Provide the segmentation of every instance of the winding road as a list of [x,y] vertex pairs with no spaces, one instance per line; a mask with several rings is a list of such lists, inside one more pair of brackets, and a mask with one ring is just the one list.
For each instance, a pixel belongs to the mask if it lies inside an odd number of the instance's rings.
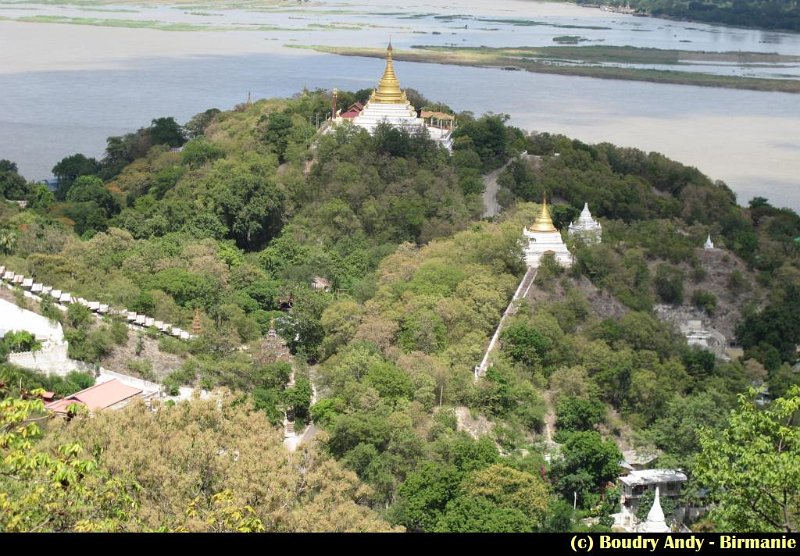
[[483,195],[483,200],[485,209],[482,218],[490,218],[496,216],[502,210],[497,201],[497,194],[499,187],[497,180],[500,174],[514,161],[519,159],[526,160],[532,158],[536,161],[540,157],[533,155],[529,155],[526,151],[517,156],[510,158],[502,167],[484,175],[483,178],[485,189]]

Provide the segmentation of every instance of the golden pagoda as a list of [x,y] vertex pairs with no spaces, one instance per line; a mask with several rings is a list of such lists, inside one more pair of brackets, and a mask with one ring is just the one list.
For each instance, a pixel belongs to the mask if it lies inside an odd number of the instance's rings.
[[382,77],[379,82],[378,87],[374,89],[370,99],[371,102],[386,104],[406,104],[408,101],[405,92],[400,89],[400,85],[393,67],[392,50],[391,40],[387,48],[386,66]]
[[523,229],[523,236],[527,239],[528,243],[524,250],[526,264],[530,267],[538,267],[543,255],[552,255],[558,264],[564,267],[570,267],[572,263],[572,256],[563,241],[561,234],[554,225],[547,204],[544,196],[540,213],[532,225]]
[[447,150],[452,150],[452,138],[453,124],[445,125],[427,125],[425,120],[419,116],[417,111],[408,99],[406,92],[402,90],[393,65],[393,49],[390,41],[387,47],[386,63],[384,71],[377,86],[372,92],[365,106],[358,106],[354,105],[343,114],[337,114],[333,120],[334,126],[347,121],[366,130],[373,135],[380,124],[388,124],[396,128],[403,128],[410,131],[418,129],[427,129],[430,138],[441,143]]
[[558,232],[554,225],[547,206],[546,196],[543,196],[543,201],[540,213],[532,225],[528,229],[532,232]]

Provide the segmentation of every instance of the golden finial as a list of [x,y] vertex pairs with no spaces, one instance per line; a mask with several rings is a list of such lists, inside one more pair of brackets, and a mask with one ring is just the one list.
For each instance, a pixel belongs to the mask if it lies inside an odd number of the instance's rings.
[[408,101],[405,92],[400,89],[399,81],[394,71],[393,64],[391,38],[387,48],[386,65],[385,70],[377,88],[373,92],[371,98],[371,102],[391,104],[404,104]]
[[529,227],[529,231],[536,232],[558,232],[553,223],[547,206],[546,196],[543,196],[543,201],[541,211],[533,224]]

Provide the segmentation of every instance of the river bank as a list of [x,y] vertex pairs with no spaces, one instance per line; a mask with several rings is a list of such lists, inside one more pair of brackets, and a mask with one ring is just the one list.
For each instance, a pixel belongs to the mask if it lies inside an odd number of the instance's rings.
[[[800,20],[797,13],[797,8],[792,14],[790,8],[781,14],[774,12],[768,15],[763,15],[758,8],[748,8],[744,11],[737,10],[736,12],[719,7],[713,10],[697,11],[697,8],[687,8],[687,13],[682,15],[674,11],[676,7],[659,9],[657,14],[643,7],[632,8],[628,5],[620,6],[607,3],[615,0],[594,0],[590,3],[578,2],[571,0],[551,0],[573,3],[580,7],[599,9],[607,12],[644,17],[651,17],[685,23],[690,22],[727,26],[744,29],[753,29],[784,32],[798,32],[800,28]],[[787,24],[787,16],[791,16],[791,24]],[[697,17],[704,14],[706,17]]]
[[[396,60],[413,62],[499,68],[509,70],[521,70],[538,73],[681,85],[688,85],[800,94],[800,81],[789,79],[773,79],[720,75],[701,72],[632,67],[628,64],[674,65],[678,68],[681,61],[688,61],[721,64],[736,62],[740,64],[768,64],[779,67],[783,64],[798,64],[800,57],[758,53],[711,53],[609,46],[513,48],[412,46],[413,50],[395,50],[393,54]],[[294,48],[306,48],[329,54],[381,58],[386,55],[383,49],[354,47],[285,45]]]

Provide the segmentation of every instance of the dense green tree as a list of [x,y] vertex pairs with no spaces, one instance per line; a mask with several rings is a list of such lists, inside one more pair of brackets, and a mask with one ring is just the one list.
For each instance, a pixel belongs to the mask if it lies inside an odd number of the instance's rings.
[[230,236],[241,247],[246,249],[261,246],[280,229],[283,195],[276,183],[273,175],[274,167],[269,159],[264,159],[251,154],[239,161],[221,160],[216,163],[210,178],[211,196],[216,206],[217,215],[229,230]]
[[150,282],[152,288],[161,290],[173,297],[178,304],[186,306],[193,304],[197,304],[207,307],[211,307],[219,295],[218,284],[208,275],[195,273],[179,268],[171,268],[159,272],[151,277]]
[[[796,345],[800,340],[800,288],[793,284],[789,284],[781,301],[777,303],[771,303],[760,312],[750,314],[736,327],[736,338],[745,350],[745,354],[752,356],[771,370],[776,369],[782,361],[794,362],[796,355]],[[772,352],[775,356],[771,357]]]
[[375,364],[370,366],[364,378],[365,383],[375,388],[382,397],[392,399],[402,398],[411,399],[413,392],[413,384],[408,374],[388,362]]
[[63,205],[56,213],[66,217],[72,223],[75,233],[87,239],[99,232],[105,231],[108,227],[108,216],[106,210],[92,201],[86,202],[74,202]]
[[701,433],[702,451],[698,457],[694,472],[697,479],[701,484],[711,489],[711,497],[716,503],[710,514],[718,530],[742,532],[791,532],[797,530],[800,513],[800,427],[797,420],[800,413],[800,387],[793,387],[784,397],[774,400],[768,408],[760,408],[755,402],[756,391],[751,389],[748,396],[740,395],[739,408],[731,414],[728,425],[721,433],[712,429],[704,429]]
[[32,209],[45,210],[49,209],[55,202],[55,196],[46,184],[34,184],[31,187],[27,197],[28,203],[28,207]]
[[216,108],[211,108],[194,116],[185,124],[184,128],[189,139],[193,139],[202,136],[205,132],[206,128],[212,123],[214,119],[221,111]]
[[78,177],[96,175],[100,169],[100,164],[93,158],[88,158],[82,154],[78,153],[64,158],[55,165],[52,170],[53,174],[58,180],[58,189],[55,196],[59,199],[65,199],[68,192],[73,183]]
[[700,430],[704,427],[715,429],[723,425],[730,407],[729,402],[720,393],[710,392],[698,392],[685,397],[676,395],[672,397],[650,427],[647,436],[657,447],[675,456],[684,461],[700,450]]
[[680,269],[664,264],[659,264],[656,269],[656,273],[654,281],[655,291],[663,302],[671,304],[679,304],[683,302],[684,277],[683,273]]
[[292,120],[289,114],[281,112],[273,112],[266,117],[266,132],[264,136],[265,141],[270,144],[278,158],[281,162],[285,161],[285,155],[288,144],[290,131],[292,127]]
[[90,202],[103,209],[108,216],[114,211],[116,204],[110,192],[105,188],[101,179],[95,176],[81,176],[75,180],[66,195],[66,200],[74,203]]
[[597,499],[600,491],[607,483],[616,479],[619,471],[619,463],[622,457],[620,451],[612,440],[603,440],[599,433],[592,431],[570,433],[563,444],[561,458],[553,464],[553,473],[555,477],[556,490],[568,499],[572,499],[574,493],[577,493],[578,500],[582,507],[587,507]]
[[183,128],[177,123],[173,117],[160,117],[162,118],[153,119],[149,128],[149,132],[154,144],[165,144],[171,147],[179,147],[184,144],[186,140],[184,134]]
[[518,148],[522,141],[522,134],[520,130],[506,126],[505,122],[509,119],[509,115],[486,115],[476,120],[462,121],[458,128],[453,132],[454,144],[454,150],[474,150],[479,156],[482,162],[483,171],[487,171],[501,166],[510,155]]
[[550,491],[546,482],[540,477],[527,472],[518,470],[503,464],[495,464],[486,468],[475,471],[466,478],[462,484],[463,491],[469,496],[485,498],[500,508],[513,509],[521,512],[527,519],[527,526],[535,530],[539,530],[543,526],[548,508]]
[[457,497],[462,475],[454,465],[444,465],[428,462],[420,470],[410,474],[398,490],[398,500],[392,509],[392,521],[405,527],[410,531],[434,531],[442,518],[449,502]]
[[514,360],[528,366],[535,367],[541,364],[541,360],[547,351],[551,346],[551,341],[543,335],[532,325],[523,321],[517,321],[507,326],[502,332],[501,339],[503,342],[503,350],[509,354]]
[[218,146],[202,137],[200,137],[188,142],[181,153],[183,161],[190,166],[197,167],[220,158],[224,156],[225,152]]
[[593,399],[569,397],[563,397],[558,403],[556,411],[557,419],[556,425],[559,430],[568,432],[592,430],[596,424],[600,424],[604,421],[605,413],[605,407],[599,400]]
[[302,349],[310,357],[315,357],[324,337],[324,330],[322,324],[322,314],[332,300],[332,296],[324,292],[317,292],[305,287],[301,287],[294,290],[293,296],[292,321],[286,331],[291,331],[290,344],[295,350]]
[[4,159],[0,161],[0,197],[7,199],[18,200],[25,199],[29,194],[30,190],[30,186],[22,176],[18,172],[17,165],[10,161]]
[[485,498],[478,496],[461,496],[448,503],[442,516],[438,521],[433,531],[457,533],[480,532],[517,533],[534,531],[533,524],[522,512],[515,508],[509,507],[499,507]]
[[284,397],[290,416],[297,419],[304,420],[308,417],[312,398],[312,386],[310,380],[300,375],[293,386],[285,390]]

